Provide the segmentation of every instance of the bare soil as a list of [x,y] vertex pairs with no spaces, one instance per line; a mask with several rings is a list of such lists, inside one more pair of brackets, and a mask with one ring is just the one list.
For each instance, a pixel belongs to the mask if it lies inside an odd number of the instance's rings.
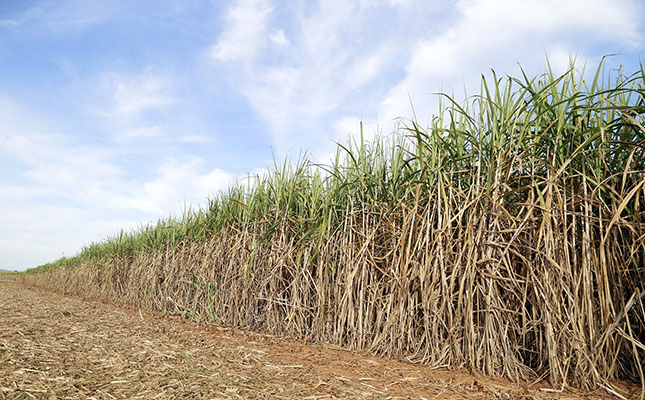
[[195,323],[181,318],[93,300],[71,297],[8,281],[0,281],[0,399],[358,399],[561,399],[612,398],[604,392],[585,393],[559,392],[548,387],[548,383],[518,383],[415,365],[407,362],[375,357],[325,346],[307,344],[266,334],[241,331],[233,328]]

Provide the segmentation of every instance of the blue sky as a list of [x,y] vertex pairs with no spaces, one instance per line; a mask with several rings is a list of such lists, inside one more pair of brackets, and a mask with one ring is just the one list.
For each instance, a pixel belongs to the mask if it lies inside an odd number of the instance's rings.
[[481,75],[493,68],[500,74],[519,72],[518,63],[531,74],[543,72],[546,54],[557,71],[565,71],[571,56],[593,69],[604,54],[620,53],[608,61],[611,67],[623,66],[634,73],[644,53],[645,5],[642,0],[467,0],[453,1],[411,0],[337,1],[261,0],[203,1],[3,0],[0,4],[0,268],[25,269],[76,253],[83,245],[181,211],[184,206],[206,205],[206,198],[249,173],[259,173],[276,158],[295,157],[305,149],[315,161],[327,162],[338,142],[358,132],[359,121],[364,121],[367,135],[392,132],[396,117],[411,117],[410,100],[422,123],[438,111],[437,91],[475,93]]

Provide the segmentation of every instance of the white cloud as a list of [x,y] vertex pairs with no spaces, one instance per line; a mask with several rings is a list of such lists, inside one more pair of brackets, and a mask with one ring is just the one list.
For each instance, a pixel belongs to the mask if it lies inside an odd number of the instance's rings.
[[144,111],[169,105],[175,102],[175,100],[170,93],[171,85],[170,81],[161,77],[145,71],[143,74],[135,76],[120,76],[113,73],[110,80],[113,101],[112,114],[119,116],[124,116],[137,114]]
[[[0,165],[7,173],[0,176],[0,263],[9,267],[31,267],[59,258],[64,251],[66,255],[74,254],[91,241],[100,240],[120,229],[133,229],[139,224],[173,214],[180,215],[184,206],[193,207],[205,204],[207,197],[228,186],[234,179],[233,175],[221,169],[208,166],[206,162],[194,157],[186,157],[187,161],[164,161],[150,171],[148,180],[143,180],[143,171],[130,169],[122,164],[123,154],[120,149],[98,145],[81,144],[70,136],[60,134],[49,120],[36,112],[0,97]],[[186,140],[198,141],[202,138],[186,136]]]
[[388,46],[384,46],[371,53],[365,54],[359,58],[355,59],[348,67],[347,73],[345,77],[345,83],[347,88],[357,88],[367,84],[377,78],[386,65],[390,60],[391,56],[389,56],[395,52]]
[[[639,19],[637,15],[640,7],[637,1],[627,0],[609,2],[602,0],[571,0],[564,2],[557,0],[527,0],[523,1],[503,0],[492,1],[478,0],[463,0],[457,3],[457,8],[463,17],[455,30],[464,32],[466,27],[470,27],[470,37],[475,33],[484,31],[490,33],[479,41],[485,41],[492,37],[496,41],[505,38],[513,39],[518,34],[525,38],[538,42],[545,37],[558,37],[583,32],[587,37],[592,36],[599,38],[607,37],[613,40],[636,40]],[[604,21],[600,25],[597,21]],[[475,46],[479,43],[471,43]]]
[[139,204],[145,207],[142,211],[146,211],[157,215],[178,214],[184,205],[190,205],[194,207],[199,205],[206,206],[205,202],[207,198],[211,197],[219,191],[227,188],[235,180],[233,175],[219,168],[213,169],[205,173],[201,172],[203,161],[196,158],[188,162],[180,163],[172,160],[158,167],[156,178],[142,185],[142,192],[136,196]]
[[[227,15],[229,28],[222,33],[212,52],[213,57],[229,69],[230,83],[245,96],[252,107],[268,123],[274,144],[281,157],[287,151],[297,152],[300,147],[318,147],[325,139],[323,132],[330,125],[320,121],[335,111],[345,102],[380,76],[389,61],[396,53],[395,38],[387,38],[366,47],[363,36],[374,27],[364,25],[364,14],[371,5],[361,5],[353,2],[328,0],[310,4],[298,2],[283,11],[301,19],[287,23],[273,18],[268,4],[263,1],[261,7],[256,4],[254,18],[261,19],[261,29],[250,29],[240,22],[237,14],[231,12]],[[245,37],[250,45],[242,51],[232,44],[245,42],[235,37]],[[239,2],[232,10],[243,9],[250,13],[251,8],[244,2]]]
[[27,165],[24,174],[26,179],[21,187],[15,187],[6,190],[23,199],[14,198],[15,202],[37,197],[46,198],[55,203],[72,204],[81,209],[98,210],[105,214],[138,211],[144,213],[140,218],[160,217],[171,213],[176,214],[180,212],[183,204],[196,206],[203,203],[208,196],[226,187],[234,178],[232,174],[217,168],[204,171],[204,162],[197,158],[181,163],[171,160],[157,167],[153,178],[146,182],[141,182],[137,175],[128,173],[125,169],[117,166],[118,153],[104,148],[74,145],[63,137],[55,135],[26,135],[17,140],[11,140],[7,150],[11,152]]
[[290,42],[287,38],[284,31],[280,29],[276,31],[270,36],[270,40],[276,47],[281,48],[288,48],[290,44]]
[[2,166],[8,173],[0,178],[0,262],[13,267],[32,267],[59,258],[63,252],[68,255],[75,254],[84,242],[98,239],[112,232],[103,232],[98,237],[94,222],[99,218],[107,219],[103,202],[110,189],[118,182],[120,170],[111,163],[109,150],[95,146],[75,144],[52,129],[52,124],[44,121],[42,116],[32,110],[27,110],[10,101],[0,98],[0,130],[4,135],[0,151],[0,157],[6,164]]
[[[109,135],[111,139],[122,145],[148,141],[167,142],[170,135],[183,135],[185,132],[177,131],[171,116],[183,106],[178,95],[180,79],[172,73],[148,66],[142,69],[131,71],[106,70],[96,74],[91,79],[98,83],[89,90],[79,89],[87,86],[89,79],[78,79],[72,92],[77,94],[83,100],[76,100],[76,106],[84,111],[88,119],[93,121],[95,129]],[[96,120],[97,115],[101,121]]]
[[250,104],[261,114],[268,123],[274,135],[275,144],[279,146],[284,145],[285,136],[289,128],[288,123],[297,111],[297,107],[296,90],[300,84],[301,74],[296,68],[286,68],[271,68],[262,72],[257,72],[261,79],[256,79],[250,86],[245,88]]
[[177,138],[175,141],[179,143],[201,144],[210,142],[211,140],[210,138],[205,136],[199,135],[185,135]]
[[24,177],[28,178],[32,184],[38,184],[42,194],[55,193],[59,192],[70,198],[89,190],[101,183],[108,183],[119,175],[120,171],[109,161],[111,154],[109,150],[95,146],[81,145],[74,145],[66,138],[54,132],[49,132],[43,127],[42,133],[18,132],[14,128],[7,131],[9,136],[5,142],[4,150],[17,159],[26,166],[23,173]]
[[491,1],[483,0],[462,0],[457,3],[457,19],[442,33],[419,42],[405,68],[405,77],[391,89],[381,102],[380,114],[385,120],[403,116],[411,116],[410,97],[422,123],[428,122],[431,114],[438,111],[439,98],[431,93],[442,91],[453,94],[459,99],[465,87],[469,94],[474,94],[478,89],[480,74],[487,74],[493,67],[500,75],[511,72],[519,63],[530,73],[542,72],[545,61],[545,54],[549,57],[556,71],[564,71],[568,66],[569,56],[578,56],[579,61],[590,60],[584,53],[592,50],[589,46],[590,40],[635,45],[642,13],[636,2],[628,0],[614,2],[578,0],[563,2],[556,0],[530,0],[526,1],[504,0]]
[[266,39],[266,33],[267,21],[272,8],[267,0],[238,0],[229,10],[227,14],[227,25],[224,31],[220,35],[218,41],[211,49],[211,55],[214,59],[225,62],[232,61],[249,61],[254,58]]
[[131,141],[141,139],[150,139],[157,138],[161,136],[164,129],[163,127],[158,125],[150,126],[144,126],[146,125],[127,129],[116,133],[117,139],[121,141]]

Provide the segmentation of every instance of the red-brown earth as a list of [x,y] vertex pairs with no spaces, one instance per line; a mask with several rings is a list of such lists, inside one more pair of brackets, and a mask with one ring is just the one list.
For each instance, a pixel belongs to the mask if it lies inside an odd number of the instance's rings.
[[[179,318],[120,305],[72,297],[4,280],[0,282],[0,399],[313,399],[558,399],[617,398],[602,390],[591,393],[560,392],[550,387],[547,382],[519,383],[416,365],[403,361],[375,357],[325,346],[306,344],[289,339],[226,327],[197,323]],[[635,388],[621,393],[626,397],[637,395]]]

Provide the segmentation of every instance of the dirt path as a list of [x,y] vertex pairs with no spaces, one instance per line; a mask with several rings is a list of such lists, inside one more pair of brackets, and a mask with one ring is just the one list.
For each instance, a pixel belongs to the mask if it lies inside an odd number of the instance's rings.
[[202,325],[177,318],[121,306],[69,297],[16,283],[0,281],[0,399],[176,399],[180,398],[217,399],[342,399],[356,398],[379,399],[492,399],[569,399],[590,398],[568,393],[554,393],[541,390],[538,383],[531,388],[502,381],[416,366],[412,364],[308,345],[268,335],[241,332],[235,329]]

